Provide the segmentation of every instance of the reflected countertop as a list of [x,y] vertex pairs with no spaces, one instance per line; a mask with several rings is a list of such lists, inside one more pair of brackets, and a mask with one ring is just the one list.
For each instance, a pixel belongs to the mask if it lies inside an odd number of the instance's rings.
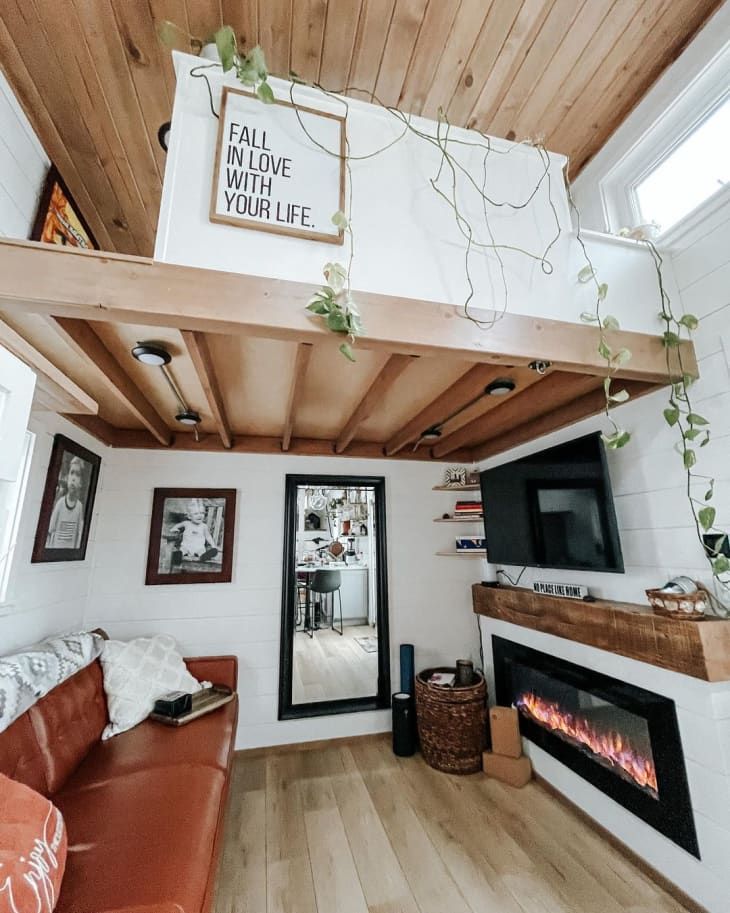
[[312,573],[318,570],[334,570],[343,571],[368,570],[367,564],[349,564],[332,562],[324,565],[298,564],[295,569],[297,573]]

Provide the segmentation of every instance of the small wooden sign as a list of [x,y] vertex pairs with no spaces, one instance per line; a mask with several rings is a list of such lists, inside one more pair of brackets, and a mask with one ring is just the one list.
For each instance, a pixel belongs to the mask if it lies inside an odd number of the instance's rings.
[[343,244],[344,232],[332,223],[332,216],[345,207],[345,119],[333,114],[293,105],[282,100],[266,105],[250,92],[223,87],[210,213],[210,221],[337,244]]
[[533,583],[533,591],[538,594],[583,600],[589,593],[588,589],[585,585],[562,583],[557,583],[537,581]]

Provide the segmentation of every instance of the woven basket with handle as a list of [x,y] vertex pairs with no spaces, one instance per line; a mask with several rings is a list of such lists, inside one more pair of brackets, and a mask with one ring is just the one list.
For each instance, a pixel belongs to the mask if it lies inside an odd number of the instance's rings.
[[456,672],[453,668],[442,667],[425,670],[418,674],[415,684],[418,733],[423,757],[430,766],[438,770],[454,774],[466,774],[481,771],[482,753],[485,747],[487,689],[483,676],[475,671],[473,684],[463,687],[457,686],[449,688],[430,684],[428,680],[434,672]]

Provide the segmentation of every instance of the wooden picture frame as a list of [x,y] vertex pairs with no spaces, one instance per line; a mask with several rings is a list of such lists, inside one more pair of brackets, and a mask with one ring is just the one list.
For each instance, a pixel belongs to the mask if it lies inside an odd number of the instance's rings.
[[236,502],[236,489],[158,488],[154,491],[145,584],[150,585],[213,583],[231,582],[232,574]]
[[99,246],[90,228],[62,178],[56,166],[52,164],[49,169],[41,196],[30,240],[60,245],[99,250]]
[[[298,228],[280,223],[274,223],[255,218],[247,218],[243,215],[226,215],[218,211],[219,184],[221,175],[221,164],[224,141],[224,133],[227,122],[227,110],[228,100],[234,96],[249,98],[263,110],[271,110],[277,108],[292,109],[301,114],[339,122],[339,197],[336,207],[324,217],[329,224],[335,211],[344,211],[346,203],[346,117],[276,99],[272,104],[265,104],[256,98],[254,93],[241,89],[224,86],[222,93],[217,137],[214,158],[214,166],[209,218],[211,222],[339,245],[344,244],[344,230],[315,231],[315,226]],[[302,138],[306,138],[306,134],[299,128]],[[254,173],[246,171],[247,176]]]
[[101,461],[101,457],[61,434],[56,433],[51,454],[31,558],[32,563],[71,561],[81,561],[85,559]]

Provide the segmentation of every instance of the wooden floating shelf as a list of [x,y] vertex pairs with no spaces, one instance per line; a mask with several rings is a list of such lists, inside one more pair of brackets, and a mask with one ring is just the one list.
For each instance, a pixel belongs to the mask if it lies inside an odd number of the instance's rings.
[[436,556],[467,558],[486,558],[486,550],[476,549],[467,549],[460,551],[440,551],[436,552]]
[[469,491],[476,491],[480,490],[480,485],[476,482],[475,484],[456,486],[437,485],[433,486],[432,490],[437,491],[448,491],[452,492]]
[[730,621],[709,616],[699,620],[677,620],[653,614],[649,606],[598,599],[593,602],[537,594],[528,589],[508,586],[490,587],[474,584],[472,588],[474,613],[577,642],[709,682],[730,681]]
[[475,517],[462,517],[440,518],[434,518],[434,522],[447,523],[479,522],[483,520],[483,514]]

